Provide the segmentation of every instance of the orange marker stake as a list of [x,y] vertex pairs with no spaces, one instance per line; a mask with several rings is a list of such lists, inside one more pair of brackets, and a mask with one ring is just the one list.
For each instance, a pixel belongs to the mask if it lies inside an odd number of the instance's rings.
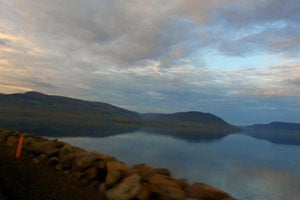
[[16,153],[16,158],[19,158],[21,156],[22,150],[22,146],[24,141],[24,137],[22,134],[19,139]]

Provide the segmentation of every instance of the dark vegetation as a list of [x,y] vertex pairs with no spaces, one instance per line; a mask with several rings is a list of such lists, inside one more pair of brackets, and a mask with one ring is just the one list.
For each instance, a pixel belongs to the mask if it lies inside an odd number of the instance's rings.
[[28,92],[23,94],[10,94],[6,95],[0,94],[0,127],[9,129],[13,129],[25,132],[34,133],[38,135],[57,136],[89,136],[102,137],[140,129],[140,128],[155,129],[166,132],[170,135],[181,137],[186,137],[193,139],[204,137],[222,137],[230,133],[239,131],[240,129],[229,124],[217,116],[208,113],[194,112],[186,112],[170,114],[141,114],[114,106],[106,103],[85,101],[66,97],[46,95],[38,92]]
[[[17,129],[15,130],[30,132],[38,134],[49,134],[58,135],[62,134],[75,136],[85,134],[89,135],[99,134],[99,130],[106,130],[102,132],[103,136],[120,132],[124,129],[130,129],[132,124],[135,124],[140,118],[138,113],[119,108],[105,103],[93,102],[88,102],[70,98],[46,95],[35,92],[29,92],[24,94],[18,94],[4,95],[0,96],[0,126],[4,128]],[[126,128],[124,125],[123,121],[126,121]]]
[[226,134],[240,131],[240,129],[229,124],[222,119],[214,115],[209,113],[196,112],[190,111],[192,112],[183,112],[170,114],[166,114],[150,113],[141,115],[145,122],[146,126],[159,129],[166,129],[170,131],[180,132],[184,132],[187,130],[193,132],[209,133],[222,134]]
[[244,133],[253,137],[260,139],[264,139],[274,143],[281,144],[296,145],[300,145],[300,124],[298,123],[277,122],[273,122],[269,124],[258,124],[246,127]]

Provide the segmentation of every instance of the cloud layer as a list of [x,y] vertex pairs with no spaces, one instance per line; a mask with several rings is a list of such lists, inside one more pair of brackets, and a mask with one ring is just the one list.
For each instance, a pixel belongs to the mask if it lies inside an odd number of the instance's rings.
[[[197,1],[172,0],[164,2],[156,0],[147,1],[99,0],[86,1],[80,0],[69,1],[63,0],[41,1],[25,0],[0,0],[0,91],[4,93],[19,92],[33,90],[94,100],[104,101],[142,112],[170,112],[188,110],[196,110],[215,113],[234,123],[249,123],[275,120],[298,121],[296,116],[300,114],[299,94],[300,66],[299,54],[300,50],[300,0],[250,1],[227,0]],[[253,63],[247,62],[251,56],[261,56]],[[270,64],[268,57],[275,57],[278,62]]]

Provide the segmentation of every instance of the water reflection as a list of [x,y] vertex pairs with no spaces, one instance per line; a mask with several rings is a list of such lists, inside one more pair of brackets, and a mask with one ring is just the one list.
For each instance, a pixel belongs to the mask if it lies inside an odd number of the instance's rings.
[[201,181],[211,184],[224,190],[236,197],[243,200],[269,200],[284,199],[297,200],[300,194],[298,190],[300,187],[300,156],[300,146],[276,145],[264,140],[260,140],[244,135],[232,135],[207,143],[192,143],[187,140],[183,140],[166,135],[146,133],[138,130],[137,132],[124,134],[103,138],[75,137],[61,139],[86,149],[99,151],[104,153],[113,155],[130,165],[143,162],[155,167],[165,167],[171,169],[173,175],[179,178],[186,178],[191,181]]

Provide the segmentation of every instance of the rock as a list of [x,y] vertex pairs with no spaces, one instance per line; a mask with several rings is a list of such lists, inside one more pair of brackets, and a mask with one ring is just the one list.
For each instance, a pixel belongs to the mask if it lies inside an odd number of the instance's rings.
[[24,140],[23,147],[26,151],[31,145],[31,144],[35,142],[35,139],[32,137],[25,137]]
[[112,169],[108,169],[106,179],[105,177],[105,182],[108,187],[114,186],[115,185],[120,181],[122,177],[122,173],[120,171]]
[[95,180],[91,182],[89,186],[90,188],[97,189],[101,183],[100,181],[96,180]]
[[83,186],[86,186],[90,184],[90,181],[84,178],[81,178],[77,180],[77,184],[78,183]]
[[[115,160],[114,161],[110,161],[106,162],[107,171],[107,175],[105,179],[106,184],[107,182],[107,187],[110,187],[114,185],[119,182],[122,177],[126,177],[131,175],[134,173],[129,173],[129,171],[134,171],[127,166],[123,163]],[[134,172],[135,174],[135,171]]]
[[111,189],[106,191],[105,194],[108,200],[129,200],[135,197],[138,193],[141,187],[141,178],[139,175],[135,174],[125,178],[124,180],[117,185]]
[[155,174],[155,169],[152,168],[144,164],[138,164],[136,165],[135,165],[132,167],[136,172],[138,174],[145,180],[146,180],[151,176],[154,174]]
[[129,169],[128,166],[127,167],[124,163],[117,161],[108,161],[106,164],[108,170],[111,169],[120,171],[124,171]]
[[69,177],[74,180],[78,180],[84,176],[84,173],[82,172],[76,171],[74,171],[70,173]]
[[159,195],[159,199],[168,200],[166,199],[175,200],[180,200],[185,199],[186,196],[185,193],[177,182],[177,181],[167,176],[162,175],[158,174],[154,174],[149,178],[149,182],[153,193],[157,194],[158,197]]
[[6,141],[6,145],[9,147],[16,147],[18,143],[19,138],[15,136],[9,136]]
[[71,153],[74,153],[75,152],[74,148],[70,145],[69,144],[65,144],[61,149],[59,155],[59,157],[60,159]]
[[56,148],[55,143],[54,143],[50,141],[46,141],[40,142],[36,141],[32,143],[29,148],[28,148],[30,152],[37,154],[48,154],[46,155],[51,156],[55,154],[59,153],[59,149]]
[[55,166],[56,170],[62,170],[62,168],[60,164],[58,164]]
[[33,160],[33,163],[37,164],[41,162],[40,161],[38,158],[33,158],[32,162]]
[[186,190],[189,186],[189,184],[187,180],[185,179],[178,179],[177,182],[181,188],[185,191],[186,191]]
[[73,161],[82,154],[86,153],[85,152],[79,151],[71,153],[67,154],[63,155],[65,156],[60,156],[60,165],[61,165],[63,169],[71,169],[72,167]]
[[38,156],[38,159],[41,161],[46,161],[48,158],[46,154],[42,154]]
[[125,177],[132,176],[130,175],[136,174],[136,170],[132,168],[128,168],[127,170],[121,171],[122,172],[122,176]]
[[59,163],[59,159],[56,157],[51,157],[48,161],[48,166],[53,166],[58,164]]
[[4,143],[5,142],[7,137],[8,137],[9,133],[4,131],[1,131],[0,134],[0,143]]
[[144,179],[147,180],[149,176],[153,175],[154,174],[159,174],[167,176],[170,176],[171,174],[169,170],[164,168],[153,168],[144,164],[137,164],[132,167],[136,172],[137,173]]
[[165,168],[155,168],[154,171],[155,169],[155,173],[167,176],[171,176],[171,174],[169,170]]
[[141,190],[140,188],[138,195],[137,193],[137,198],[140,200],[146,200],[150,199],[151,193],[151,186],[150,188],[149,184],[145,184],[145,183],[141,185]]
[[103,199],[107,199],[105,198],[106,184],[105,183],[101,183],[98,187],[98,191],[101,197],[103,197]]
[[99,168],[100,169],[106,169],[106,162],[102,160],[101,161],[97,161],[95,165],[95,167]]
[[76,158],[75,159],[73,162],[72,169],[75,170],[80,171],[84,170],[88,168],[95,162],[101,160],[103,160],[103,155],[99,154],[101,153],[93,152],[87,152],[84,154],[82,154]]
[[97,178],[98,174],[98,169],[94,167],[90,168],[86,171],[86,176],[88,180],[93,180]]
[[187,192],[189,197],[199,199],[219,200],[235,200],[226,193],[218,189],[208,185],[201,183],[194,183],[193,185],[187,188]]
[[62,148],[66,143],[56,140],[53,142],[55,143],[55,147],[58,148]]

